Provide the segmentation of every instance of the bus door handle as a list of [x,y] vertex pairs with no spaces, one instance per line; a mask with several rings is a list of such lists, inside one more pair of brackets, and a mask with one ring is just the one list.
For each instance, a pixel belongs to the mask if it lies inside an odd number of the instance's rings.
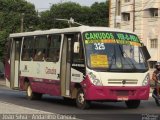
[[57,79],[61,78],[60,77],[60,74],[57,74]]

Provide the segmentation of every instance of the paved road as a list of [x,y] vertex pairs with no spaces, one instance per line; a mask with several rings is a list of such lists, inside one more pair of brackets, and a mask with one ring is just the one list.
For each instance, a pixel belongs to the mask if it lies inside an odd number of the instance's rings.
[[53,97],[46,95],[43,96],[42,100],[37,101],[33,101],[27,100],[25,96],[25,92],[11,90],[7,88],[3,85],[0,85],[0,114],[7,114],[5,113],[12,114],[27,114],[55,114],[65,114],[76,115],[72,117],[74,117],[78,119],[92,119],[99,120],[109,118],[115,118],[119,120],[120,120],[121,117],[123,120],[126,119],[126,120],[132,117],[134,117],[137,115],[141,120],[143,115],[151,115],[151,116],[156,114],[160,114],[160,107],[157,107],[153,99],[151,98],[147,101],[143,101],[138,109],[127,109],[124,103],[123,102],[119,103],[95,103],[97,102],[92,103],[92,105],[90,109],[86,110],[81,110],[77,108],[76,107],[74,103],[70,102],[68,103],[64,101],[61,97]]

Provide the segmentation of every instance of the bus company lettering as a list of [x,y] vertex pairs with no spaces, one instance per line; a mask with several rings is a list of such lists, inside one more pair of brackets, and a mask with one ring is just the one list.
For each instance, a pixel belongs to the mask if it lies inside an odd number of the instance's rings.
[[24,70],[23,68],[22,72],[29,72],[28,67],[27,65],[24,65]]
[[52,68],[49,68],[47,66],[45,70],[46,74],[56,74],[56,69]]

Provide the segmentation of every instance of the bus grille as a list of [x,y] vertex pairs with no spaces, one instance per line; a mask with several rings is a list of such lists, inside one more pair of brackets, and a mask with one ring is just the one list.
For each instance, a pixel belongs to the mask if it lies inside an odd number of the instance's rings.
[[134,79],[109,79],[108,82],[108,84],[123,85],[123,84],[126,85],[136,85],[138,82],[138,80]]

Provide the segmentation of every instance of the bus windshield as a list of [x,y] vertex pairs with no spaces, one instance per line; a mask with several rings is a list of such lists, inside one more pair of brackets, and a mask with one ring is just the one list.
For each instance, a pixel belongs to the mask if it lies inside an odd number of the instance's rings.
[[87,64],[89,68],[98,70],[102,71],[117,72],[145,72],[148,70],[148,66],[143,54],[140,41],[136,35],[134,34],[118,32],[86,32],[84,33],[83,34],[83,38],[85,42],[86,56],[87,60]]

